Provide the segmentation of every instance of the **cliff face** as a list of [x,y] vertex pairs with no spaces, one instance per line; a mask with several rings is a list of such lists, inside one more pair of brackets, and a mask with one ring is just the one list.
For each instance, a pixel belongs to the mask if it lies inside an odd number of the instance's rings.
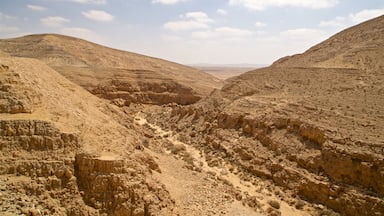
[[[208,163],[213,167],[231,167],[243,176],[246,181],[257,183],[260,177],[278,186],[294,193],[296,198],[282,195],[282,200],[292,203],[300,203],[297,198],[315,203],[320,203],[337,212],[348,215],[380,215],[384,208],[382,180],[384,180],[384,169],[383,144],[351,139],[340,134],[332,128],[323,127],[302,118],[297,118],[290,116],[251,116],[240,113],[214,112],[202,109],[187,108],[175,108],[169,116],[161,115],[160,119],[165,119],[169,123],[162,126],[185,136],[190,137],[189,144],[203,151]],[[156,119],[156,115],[151,115],[148,119]],[[159,119],[156,124],[161,124]]]
[[174,102],[180,104],[191,104],[206,96],[214,89],[222,87],[222,82],[212,76],[193,68],[167,61],[124,51],[109,48],[75,38],[59,35],[30,35],[20,38],[0,40],[0,46],[3,51],[13,56],[35,58],[44,62],[70,80],[91,92],[99,95],[104,98],[114,100],[115,104],[122,105],[127,105],[131,103],[137,103],[156,104],[160,105]]
[[[150,82],[145,81],[140,78],[135,79],[137,80],[127,81],[116,79],[98,84],[96,87],[90,89],[90,92],[96,96],[110,100],[116,105],[121,106],[128,106],[132,103],[139,104],[149,104],[160,105],[174,103],[185,105],[192,104],[200,100],[202,96],[196,95],[193,89],[182,85],[177,82],[168,79],[158,80],[154,79]],[[141,73],[146,73],[142,71]]]
[[110,215],[170,215],[174,206],[168,192],[163,186],[151,177],[152,168],[156,165],[152,157],[139,150],[135,150],[138,138],[128,117],[118,109],[104,102],[67,80],[44,64],[36,60],[20,58],[3,57],[0,64],[0,185],[2,192],[1,212],[10,215],[18,214],[35,215],[97,215],[106,213]]
[[382,185],[384,178],[383,108],[384,71],[382,49],[384,45],[384,17],[379,17],[342,32],[302,54],[281,59],[269,67],[249,72],[229,80],[220,91],[215,91],[207,98],[192,106],[185,107],[175,106],[157,114],[151,113],[148,118],[165,128],[176,131],[193,146],[201,150],[212,167],[227,167],[234,174],[241,176],[243,180],[257,185],[263,179],[284,190],[281,199],[300,209],[315,206],[314,214],[371,215],[382,215],[384,211],[384,189]]
[[[0,135],[1,147],[1,173],[0,177],[1,181],[4,185],[3,201],[1,206],[3,213],[34,215],[38,212],[42,214],[55,214],[63,215],[67,214],[78,215],[85,215],[93,211],[85,206],[78,189],[77,184],[77,179],[74,173],[74,162],[73,158],[80,145],[79,137],[73,134],[61,133],[51,122],[36,120],[1,120],[0,124],[1,131]],[[57,205],[58,201],[62,202],[62,205]]]

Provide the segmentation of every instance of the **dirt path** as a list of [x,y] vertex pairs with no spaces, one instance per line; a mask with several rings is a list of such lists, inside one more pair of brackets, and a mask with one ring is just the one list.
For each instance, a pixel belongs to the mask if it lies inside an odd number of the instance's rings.
[[[260,181],[256,186],[248,182],[241,180],[239,176],[229,171],[228,167],[224,166],[218,167],[209,167],[204,155],[200,151],[193,147],[177,140],[174,136],[171,136],[171,132],[162,130],[159,126],[148,123],[143,114],[139,112],[135,118],[135,122],[140,125],[150,127],[156,136],[177,146],[183,145],[186,152],[193,158],[193,164],[201,169],[201,173],[190,169],[186,168],[186,162],[166,149],[160,152],[150,150],[146,149],[156,160],[159,165],[162,172],[154,174],[167,188],[171,195],[176,200],[177,212],[180,215],[235,215],[239,216],[243,215],[258,216],[262,214],[256,211],[266,212],[270,206],[267,202],[269,200],[279,200],[265,188],[264,182]],[[261,206],[255,209],[245,206],[241,202],[234,199],[232,193],[234,189],[250,196],[256,197]],[[309,215],[304,212],[302,212],[282,201],[279,201],[280,205],[279,210],[283,216],[304,215]]]
[[234,200],[229,193],[226,192],[228,186],[218,183],[214,180],[205,172],[196,172],[189,169],[185,168],[185,162],[179,159],[176,159],[171,155],[153,153],[153,156],[156,157],[162,173],[156,173],[155,176],[166,186],[172,197],[176,200],[177,212],[180,215],[194,215],[198,216],[203,215],[236,215],[240,216],[245,215],[256,216],[261,215],[252,210],[251,208],[245,207],[239,202]]

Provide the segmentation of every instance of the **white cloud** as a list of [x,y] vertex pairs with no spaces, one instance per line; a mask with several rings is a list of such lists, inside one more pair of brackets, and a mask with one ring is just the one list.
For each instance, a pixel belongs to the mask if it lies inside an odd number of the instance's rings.
[[203,39],[212,39],[216,38],[221,39],[238,39],[246,37],[253,35],[253,32],[245,29],[241,29],[228,27],[220,27],[212,30],[193,32],[192,35],[194,38]]
[[84,28],[72,27],[67,27],[69,28],[64,28],[60,29],[59,33],[66,35],[67,35],[80,38],[94,42],[99,43],[103,43],[104,39],[99,35],[88,29]]
[[195,12],[189,12],[180,16],[182,20],[175,21],[171,21],[164,24],[164,28],[173,31],[186,31],[198,29],[208,29],[209,27],[209,23],[213,23],[214,22],[206,13],[199,11]]
[[384,15],[384,9],[372,9],[370,10],[363,10],[354,14],[350,14],[350,19],[355,23],[360,23],[379,16],[382,15]]
[[319,23],[319,27],[328,27],[337,28],[345,26],[345,23],[347,19],[344,17],[336,17],[335,19],[326,21],[322,21]]
[[16,32],[20,30],[18,27],[14,26],[12,26],[0,25],[0,33],[11,33]]
[[316,9],[325,8],[329,8],[334,6],[339,2],[336,0],[229,0],[229,5],[240,5],[247,8],[251,10],[263,10],[272,7],[287,7],[285,6],[294,7],[299,7]]
[[[266,31],[255,31],[254,33],[259,36],[264,36],[268,34],[268,32]],[[260,38],[259,37],[259,39],[260,39]]]
[[1,11],[0,13],[0,20],[9,20],[17,18],[3,13]]
[[114,16],[104,11],[100,10],[90,10],[86,12],[82,12],[83,16],[84,16],[89,19],[97,21],[105,22],[112,21],[114,18]]
[[227,15],[227,11],[223,9],[219,9],[221,8],[217,9],[217,11],[216,12],[221,15]]
[[275,36],[275,41],[264,42],[272,49],[278,49],[278,51],[275,51],[275,54],[280,53],[274,57],[280,57],[288,55],[294,55],[292,54],[302,53],[310,47],[323,41],[330,36],[329,32],[324,31],[320,29],[312,28],[300,28],[296,29],[291,29],[281,32]]
[[186,0],[153,0],[152,3],[157,3],[169,5],[178,3],[188,1]]
[[82,36],[92,33],[92,31],[88,29],[84,28],[70,27],[68,28],[63,28],[59,31],[62,33],[67,35],[78,36]]
[[325,32],[321,30],[317,29],[301,28],[297,29],[292,29],[281,32],[280,35],[282,38],[290,40],[314,40],[318,38],[323,38],[325,34]]
[[42,7],[44,6],[34,5],[27,5],[27,8],[32,10],[35,11],[43,11],[47,9],[48,8]]
[[180,21],[168,22],[164,24],[164,28],[165,28],[172,31],[185,31],[197,29],[205,29],[209,28],[209,25],[205,23],[198,22],[196,21],[190,20],[188,21]]
[[231,36],[248,36],[252,35],[252,32],[248,30],[241,29],[228,27],[218,27],[220,28],[216,28],[215,31],[222,35]]
[[70,1],[79,3],[84,4],[97,4],[102,5],[107,3],[107,0],[72,0]]
[[267,24],[263,22],[258,21],[258,22],[255,23],[255,26],[258,27],[263,27],[267,26]]
[[350,14],[348,16],[342,17],[340,16],[330,20],[321,21],[318,26],[324,28],[334,28],[338,30],[341,29],[349,27],[349,26],[357,24],[368,20],[379,16],[384,14],[384,9],[371,9],[369,10],[363,10],[356,13]]
[[166,41],[182,41],[183,39],[182,37],[171,35],[162,35],[162,39]]
[[184,15],[187,18],[192,19],[198,22],[205,23],[210,23],[215,22],[211,19],[210,19],[206,13],[198,11],[199,12],[189,12]]
[[51,27],[60,27],[64,25],[66,23],[70,22],[70,20],[63,17],[57,16],[53,16],[55,17],[48,17],[40,19],[41,23],[44,25]]

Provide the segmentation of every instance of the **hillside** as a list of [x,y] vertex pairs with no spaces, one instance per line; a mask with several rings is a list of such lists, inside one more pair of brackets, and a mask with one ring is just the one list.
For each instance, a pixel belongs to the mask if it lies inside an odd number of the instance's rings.
[[[59,35],[34,35],[0,41],[0,211],[5,215],[180,215],[229,215],[318,216],[325,215],[384,216],[384,53],[384,15],[345,30],[301,54],[282,58],[269,67],[257,69],[226,80],[221,89],[221,82],[198,70],[162,60],[108,48],[78,39]],[[96,96],[112,100],[113,105]]]
[[[0,63],[0,178],[1,197],[0,210],[2,215],[96,215],[100,214],[117,215],[143,215],[155,212],[159,215],[170,215],[174,205],[168,192],[150,173],[156,168],[153,158],[147,153],[136,149],[140,139],[137,131],[133,126],[133,120],[117,108],[105,102],[69,81],[39,60],[1,56]],[[146,199],[149,195],[151,200]]]
[[41,60],[70,80],[85,88],[92,93],[104,98],[112,100],[119,105],[128,105],[132,103],[161,104],[165,104],[174,102],[180,104],[190,104],[195,102],[207,95],[215,88],[221,88],[222,82],[212,76],[193,68],[159,59],[119,50],[113,49],[75,38],[61,35],[51,34],[45,34],[43,35],[31,35],[18,38],[0,40],[0,48],[3,52],[8,53],[12,56],[34,58]]
[[[215,91],[207,98],[193,105],[185,107],[177,106],[149,114],[148,118],[165,129],[177,131],[181,140],[200,150],[210,166],[229,171],[219,177],[227,179],[232,175],[240,177],[242,184],[257,188],[261,183],[268,190],[240,191],[244,199],[255,197],[256,209],[265,213],[270,213],[268,206],[264,204],[266,199],[277,199],[282,206],[286,204],[299,210],[315,215],[383,215],[384,209],[384,133],[384,66],[384,15],[343,31],[301,54],[280,59],[270,67],[254,70],[228,80],[222,89]],[[290,215],[284,208],[276,208],[274,215]],[[302,211],[294,215],[306,215]]]
[[384,15],[367,22],[365,22],[351,28],[344,30],[325,41],[309,49],[305,53],[286,57],[280,59],[273,64],[273,66],[280,67],[311,67],[334,68],[353,68],[360,69],[365,71],[370,70],[383,70],[384,66],[382,59],[384,58],[384,54],[382,51],[383,45]]
[[175,139],[175,135],[169,131],[162,130],[143,119],[146,105],[139,104],[120,108],[102,100],[67,79],[39,60],[10,56],[0,52],[0,186],[1,196],[0,209],[1,215],[71,215],[78,216],[101,215],[122,215],[132,216],[155,215],[248,215],[261,216],[235,198],[236,194],[234,187],[216,178],[207,166],[202,170],[193,169],[193,163],[205,163],[198,151]]

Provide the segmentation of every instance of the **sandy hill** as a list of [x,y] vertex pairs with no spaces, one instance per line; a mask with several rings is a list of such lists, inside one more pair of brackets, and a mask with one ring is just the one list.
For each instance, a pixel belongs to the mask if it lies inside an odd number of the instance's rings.
[[364,70],[383,70],[384,64],[382,60],[384,57],[383,47],[384,15],[372,20],[347,29],[333,36],[327,40],[311,48],[304,53],[292,56],[285,57],[275,62],[272,66],[283,67],[312,67],[335,68],[356,68]]
[[157,169],[156,164],[149,154],[136,149],[141,142],[137,131],[134,127],[133,120],[118,108],[100,99],[68,80],[45,64],[37,60],[2,55],[0,59],[0,178],[1,198],[0,211],[2,215],[97,215],[101,214],[114,215],[147,215],[155,212],[159,215],[170,215],[173,208],[173,204],[169,194],[151,175],[152,169]]
[[11,39],[0,40],[0,49],[4,52],[8,53],[12,56],[34,58],[38,59],[44,62],[67,78],[83,87],[89,91],[102,97],[113,100],[118,104],[123,105],[127,105],[132,103],[164,104],[174,102],[180,104],[190,104],[195,102],[207,95],[215,88],[221,88],[222,82],[212,76],[193,68],[167,61],[120,50],[113,49],[79,39],[62,35],[50,34],[44,34],[42,35],[32,35]]
[[[266,184],[267,191],[260,190],[243,193],[243,199],[255,197],[258,211],[270,213],[270,209],[263,205],[266,197],[273,198],[275,194],[282,206],[287,205],[314,215],[383,215],[384,209],[384,125],[384,15],[341,32],[301,54],[280,59],[270,67],[254,70],[229,80],[220,91],[213,92],[208,98],[190,106],[169,108],[168,112],[161,111],[157,115],[151,114],[149,118],[163,127],[177,131],[188,144],[200,150],[211,166],[227,169],[230,173],[241,177],[244,186]],[[290,215],[282,207],[272,214]],[[294,215],[303,215],[297,211]]]

